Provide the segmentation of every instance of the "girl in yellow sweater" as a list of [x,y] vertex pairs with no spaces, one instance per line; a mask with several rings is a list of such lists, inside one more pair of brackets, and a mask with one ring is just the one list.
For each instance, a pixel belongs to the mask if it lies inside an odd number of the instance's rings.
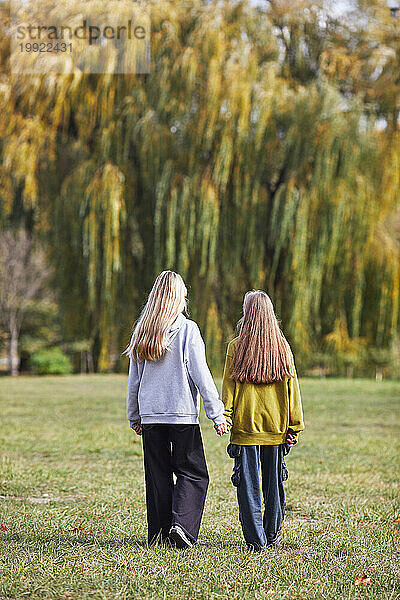
[[[237,487],[239,516],[245,540],[250,550],[260,551],[281,541],[281,527],[284,515],[285,498],[283,486],[286,470],[284,456],[297,441],[298,433],[304,429],[301,397],[293,357],[288,343],[280,329],[271,300],[265,292],[258,290],[246,293],[243,305],[243,316],[239,323],[239,336],[230,342],[227,349],[223,380],[222,397],[225,407],[225,417],[231,428],[231,443],[228,448],[229,455],[235,458],[235,468],[232,480]],[[261,468],[262,478],[262,491],[265,509],[263,515],[259,473]]]

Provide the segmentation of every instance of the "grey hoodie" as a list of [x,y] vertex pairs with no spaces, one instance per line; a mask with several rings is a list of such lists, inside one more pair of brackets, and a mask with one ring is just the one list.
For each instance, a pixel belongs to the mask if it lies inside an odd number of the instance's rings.
[[201,393],[206,414],[216,425],[225,422],[223,405],[206,362],[205,347],[200,331],[196,323],[179,314],[170,329],[169,346],[162,358],[156,361],[146,361],[140,362],[130,359],[127,393],[127,415],[131,428],[135,423],[148,424],[198,424]]

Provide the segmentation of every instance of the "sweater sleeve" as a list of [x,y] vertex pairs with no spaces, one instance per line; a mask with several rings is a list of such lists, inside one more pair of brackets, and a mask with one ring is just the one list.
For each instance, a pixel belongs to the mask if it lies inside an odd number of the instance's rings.
[[138,400],[138,392],[140,381],[139,372],[137,363],[134,359],[130,358],[128,381],[127,390],[127,417],[131,427],[136,423],[140,422],[140,418]]
[[205,410],[207,417],[217,425],[225,422],[223,404],[219,398],[218,392],[207,364],[205,352],[205,346],[198,326],[194,322],[189,340],[187,362],[188,371],[192,380],[202,397]]
[[295,378],[289,378],[288,383],[289,407],[289,429],[296,439],[299,432],[303,431],[305,427],[304,426],[302,403],[300,389],[293,358],[292,360],[295,374]]
[[229,425],[233,426],[234,398],[236,382],[230,377],[232,358],[230,352],[229,345],[228,347],[225,362],[224,370],[223,374],[222,395],[222,400],[225,407],[224,415]]

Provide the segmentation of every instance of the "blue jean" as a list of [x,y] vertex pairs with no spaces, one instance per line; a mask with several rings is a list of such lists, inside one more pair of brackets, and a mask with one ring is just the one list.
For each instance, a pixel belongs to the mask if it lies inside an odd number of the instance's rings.
[[[264,446],[249,445],[240,447],[240,453],[235,460],[235,467],[239,472],[239,484],[237,488],[237,494],[239,509],[239,516],[244,537],[248,547],[258,551],[275,542],[280,537],[282,522],[284,517],[285,499],[282,477],[284,445]],[[262,491],[265,509],[263,515],[259,473],[261,467]]]

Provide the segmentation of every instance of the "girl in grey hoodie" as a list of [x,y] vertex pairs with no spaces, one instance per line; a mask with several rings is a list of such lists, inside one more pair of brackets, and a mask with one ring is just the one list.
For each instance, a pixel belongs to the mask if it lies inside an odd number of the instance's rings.
[[200,394],[203,399],[206,416],[213,421],[217,434],[222,435],[227,432],[224,409],[207,364],[204,345],[198,325],[181,314],[186,308],[187,289],[180,275],[172,271],[164,271],[157,277],[141,315],[134,329],[130,343],[125,352],[130,356],[130,362],[127,393],[127,415],[130,425],[143,440],[149,544],[158,541],[172,543],[182,548],[191,546],[197,539],[209,481],[199,424]]

